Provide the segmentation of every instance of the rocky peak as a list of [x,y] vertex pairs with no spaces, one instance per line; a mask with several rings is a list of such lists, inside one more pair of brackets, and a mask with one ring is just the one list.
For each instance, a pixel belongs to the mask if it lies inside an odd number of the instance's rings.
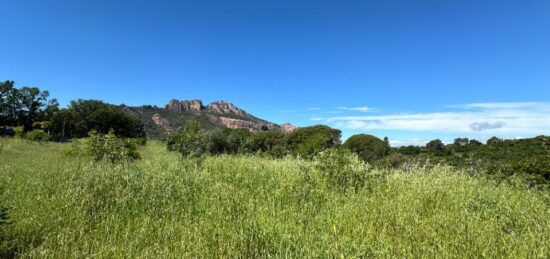
[[220,114],[235,114],[241,116],[246,116],[247,114],[245,111],[237,107],[233,104],[223,101],[217,101],[210,104],[206,107],[206,109],[214,112]]
[[194,112],[199,112],[203,110],[205,108],[201,100],[186,100],[180,101],[173,99],[169,101],[170,102],[166,105],[166,109],[175,112],[187,111]]
[[292,125],[289,123],[285,123],[280,125],[281,131],[285,134],[291,133],[297,129],[297,127],[293,125]]

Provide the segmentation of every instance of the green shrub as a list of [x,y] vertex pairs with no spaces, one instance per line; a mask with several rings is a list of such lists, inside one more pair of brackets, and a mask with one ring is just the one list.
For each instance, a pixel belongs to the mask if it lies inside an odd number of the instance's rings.
[[516,162],[512,162],[494,165],[489,168],[488,171],[489,174],[503,180],[515,177],[519,177],[526,180],[530,185],[550,185],[550,156],[540,156],[521,160]]
[[24,128],[22,127],[14,127],[13,130],[15,132],[15,136],[19,138],[24,138],[25,136]]
[[411,160],[412,159],[408,156],[404,155],[400,153],[393,153],[389,155],[380,160],[375,163],[378,166],[385,168],[397,168],[401,167]]
[[390,147],[389,144],[374,136],[365,134],[359,134],[351,137],[344,143],[343,147],[355,153],[362,159],[366,162],[371,163],[380,159],[388,155],[390,151]]
[[94,131],[90,132],[90,136],[89,147],[90,152],[93,156],[96,161],[105,160],[115,163],[122,161],[129,161],[139,159],[140,157],[136,147],[134,143],[129,140],[123,138],[119,138],[115,135],[113,130],[110,130],[107,135],[99,134]]
[[286,137],[286,143],[289,150],[294,154],[303,157],[311,158],[313,156],[326,149],[333,148],[340,145],[341,131],[337,129],[334,129],[324,125],[317,125],[314,126],[299,128],[291,133]]
[[42,130],[36,129],[26,133],[24,138],[34,141],[43,142],[49,141],[50,139],[50,135]]
[[325,179],[330,187],[341,191],[345,191],[350,189],[354,191],[358,191],[365,185],[367,177],[368,167],[356,154],[344,149],[329,149],[322,152],[314,158],[315,167]]

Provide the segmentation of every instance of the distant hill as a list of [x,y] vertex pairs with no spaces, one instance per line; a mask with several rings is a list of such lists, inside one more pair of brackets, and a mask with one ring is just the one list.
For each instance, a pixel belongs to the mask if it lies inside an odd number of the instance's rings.
[[239,108],[233,104],[223,101],[217,101],[204,106],[201,100],[183,100],[181,101],[173,99],[168,102],[164,108],[155,106],[147,105],[138,107],[120,106],[124,111],[139,118],[143,123],[148,136],[155,138],[163,138],[171,134],[175,133],[187,123],[193,120],[199,121],[202,127],[207,129],[216,128],[243,128],[253,132],[273,130],[279,130],[284,133],[289,133],[296,129],[296,127],[288,123],[280,125],[258,118]]

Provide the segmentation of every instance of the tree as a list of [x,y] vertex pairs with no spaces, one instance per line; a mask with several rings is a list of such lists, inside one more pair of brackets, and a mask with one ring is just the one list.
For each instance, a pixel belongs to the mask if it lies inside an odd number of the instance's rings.
[[49,92],[47,91],[41,91],[35,87],[23,87],[17,91],[20,105],[18,110],[18,114],[17,116],[20,123],[24,127],[24,131],[30,131],[32,127],[34,121],[38,120],[45,107],[48,102]]
[[63,137],[71,136],[77,132],[77,128],[82,120],[79,113],[74,110],[70,109],[62,109],[53,115],[51,120],[52,124],[52,131]]
[[343,147],[357,154],[360,158],[366,162],[373,162],[382,158],[388,155],[391,149],[387,141],[383,141],[376,137],[371,135],[363,134],[351,136],[343,145]]
[[337,129],[333,129],[327,126],[321,125],[299,128],[288,135],[286,139],[286,143],[289,150],[295,154],[305,157],[308,157],[316,154],[326,149],[338,146],[340,143],[341,131]]
[[168,150],[180,152],[183,156],[188,157],[194,157],[202,155],[204,152],[201,147],[200,136],[200,123],[197,121],[192,121],[185,125],[184,129],[177,134],[173,135],[167,142]]
[[266,154],[275,157],[282,157],[288,153],[285,145],[285,135],[281,131],[275,130],[270,130],[268,131],[262,131],[251,134],[246,140],[243,146],[243,152],[257,153]]
[[436,139],[427,143],[426,148],[429,152],[431,152],[436,155],[443,155],[445,151],[445,146],[441,140],[440,139]]
[[7,81],[3,82],[0,82],[0,125],[4,125],[15,126],[22,125],[25,132],[30,131],[34,122],[49,120],[53,114],[58,110],[58,103],[56,99],[48,100],[49,95],[49,91],[42,91],[35,87],[25,87],[18,89],[14,87],[15,83],[12,81]]
[[467,138],[456,138],[454,141],[453,145],[457,146],[458,147],[463,147],[469,144],[469,139]]
[[107,134],[111,128],[117,136],[126,137],[145,137],[145,132],[143,124],[138,118],[131,116],[115,106],[96,100],[79,100],[71,102],[68,108],[54,113],[52,120],[52,127],[55,133],[62,136],[75,137],[83,137],[87,136],[89,131],[94,130],[100,133]]
[[491,146],[495,146],[499,143],[502,143],[503,141],[503,139],[499,138],[498,139],[495,135],[495,137],[491,137],[491,138],[487,140],[487,145]]
[[12,113],[11,107],[9,103],[10,99],[13,94],[14,88],[14,82],[9,80],[4,82],[0,82],[0,125],[8,125],[13,119],[15,115],[13,114]]

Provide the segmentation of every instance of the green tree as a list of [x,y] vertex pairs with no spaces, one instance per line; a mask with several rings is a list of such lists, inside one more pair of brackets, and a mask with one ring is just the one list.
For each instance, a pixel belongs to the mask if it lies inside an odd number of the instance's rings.
[[4,82],[0,82],[0,126],[11,125],[15,123],[16,115],[15,111],[13,109],[13,95],[16,90],[14,87],[14,82],[9,80]]
[[46,106],[48,102],[49,92],[47,91],[42,91],[35,87],[23,87],[17,91],[20,105],[17,116],[21,125],[23,125],[25,131],[30,131],[32,128],[33,122],[37,121],[40,117],[43,110]]
[[55,113],[52,118],[52,128],[56,134],[63,136],[74,137],[86,137],[89,131],[94,130],[100,133],[107,134],[111,128],[117,136],[134,138],[139,137],[145,137],[145,133],[143,123],[137,118],[126,113],[117,107],[97,100],[79,100],[71,102],[70,106],[66,109],[61,110]]
[[283,155],[285,148],[285,137],[283,133],[279,131],[275,130],[265,131],[257,132],[249,136],[244,146],[245,151],[255,153],[259,152],[266,153],[270,153],[274,155]]
[[463,147],[469,144],[469,139],[467,138],[457,138],[455,139],[453,144],[458,147]]
[[440,139],[436,139],[431,141],[426,144],[426,149],[430,152],[436,155],[440,156],[445,154],[445,145]]
[[373,162],[383,158],[388,155],[391,149],[388,142],[380,140],[380,139],[374,136],[365,134],[359,134],[351,137],[344,143],[343,147],[355,153],[363,160],[367,162]]
[[204,152],[202,148],[200,132],[200,123],[197,121],[192,121],[185,125],[184,129],[177,134],[171,136],[167,143],[168,149],[172,151],[176,151],[180,152],[183,156],[188,157],[194,157],[201,156]]
[[340,145],[341,131],[337,129],[334,129],[324,125],[318,125],[314,126],[299,128],[294,131],[287,136],[286,141],[288,149],[295,154],[304,157],[310,157],[326,149],[339,146]]

